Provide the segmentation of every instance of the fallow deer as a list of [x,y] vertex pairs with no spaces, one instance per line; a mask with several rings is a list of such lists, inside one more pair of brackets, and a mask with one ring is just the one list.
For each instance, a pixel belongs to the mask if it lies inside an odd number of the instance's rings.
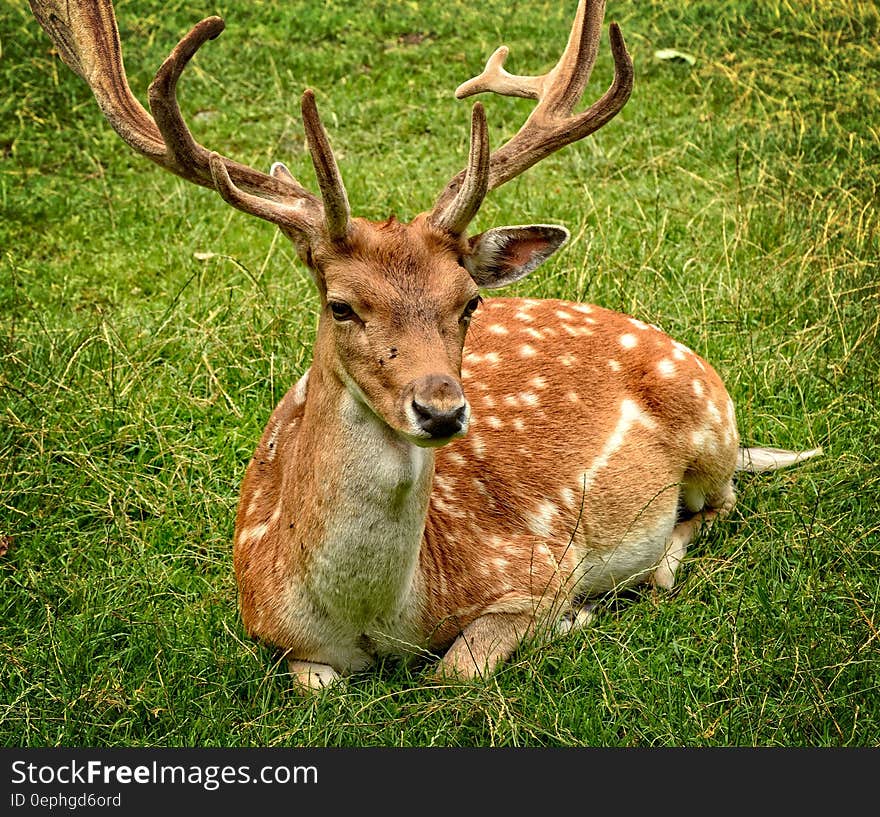
[[486,195],[556,150],[593,133],[620,112],[631,92],[634,70],[618,26],[609,26],[615,78],[604,95],[582,112],[574,113],[597,56],[605,0],[581,0],[567,45],[555,68],[542,76],[513,76],[503,69],[507,48],[497,49],[480,75],[457,88],[458,98],[486,91],[537,100],[525,124],[505,145],[490,153],[483,106],[473,105],[468,166],[448,183],[432,208],[408,223],[355,219],[311,91],[302,96],[302,118],[321,196],[310,193],[278,162],[267,175],[209,151],[194,140],[175,100],[178,78],[197,50],[225,27],[217,16],[200,21],[171,52],[149,88],[150,117],[128,88],[112,4],[104,0],[30,0],[34,12],[68,64],[88,82],[109,122],[130,147],[183,179],[214,189],[232,206],[275,224],[291,239],[319,290],[321,309],[312,365],[275,408],[243,480],[235,529],[234,561],[244,625],[250,635],[284,649],[296,681],[318,689],[382,656],[442,652],[437,674],[470,679],[490,671],[529,635],[550,627],[574,628],[589,620],[581,600],[642,581],[669,589],[688,546],[699,530],[733,507],[736,469],[760,470],[789,465],[817,453],[740,447],[733,403],[711,365],[651,324],[595,306],[558,300],[481,299],[479,291],[509,284],[528,274],[565,243],[569,233],[559,226],[499,227],[467,238],[466,231]]

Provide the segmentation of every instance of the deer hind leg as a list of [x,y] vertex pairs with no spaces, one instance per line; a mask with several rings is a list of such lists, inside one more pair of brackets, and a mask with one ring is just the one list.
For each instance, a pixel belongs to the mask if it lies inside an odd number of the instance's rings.
[[663,556],[654,571],[651,580],[655,587],[671,591],[674,585],[676,571],[686,555],[688,545],[695,539],[700,532],[709,530],[716,519],[725,515],[732,509],[735,501],[735,495],[732,481],[728,481],[719,492],[706,495],[698,485],[686,482],[682,490],[682,498],[687,509],[692,515],[676,524],[671,534]]
[[595,612],[598,606],[598,602],[587,602],[579,605],[575,605],[568,611],[563,616],[557,623],[556,628],[558,634],[565,634],[585,629],[592,624],[596,614]]
[[534,632],[535,624],[534,612],[530,611],[519,613],[486,613],[468,624],[462,631],[439,662],[436,673],[438,677],[468,680],[484,677],[493,672],[499,663],[511,655],[523,639]]

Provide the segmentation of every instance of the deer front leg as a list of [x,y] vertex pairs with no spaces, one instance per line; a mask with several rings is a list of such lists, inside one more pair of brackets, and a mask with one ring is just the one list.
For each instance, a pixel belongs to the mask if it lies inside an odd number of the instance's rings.
[[525,637],[534,631],[535,622],[533,612],[518,613],[487,613],[474,620],[465,627],[439,662],[436,672],[438,678],[468,680],[485,677],[497,667],[498,663],[509,657]]
[[326,664],[290,659],[288,659],[288,670],[302,691],[319,691],[328,686],[339,681],[341,677],[334,668]]

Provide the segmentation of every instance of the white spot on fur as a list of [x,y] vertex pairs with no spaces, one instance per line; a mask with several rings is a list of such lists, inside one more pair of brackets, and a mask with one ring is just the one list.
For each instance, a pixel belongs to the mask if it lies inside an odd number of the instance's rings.
[[436,510],[445,513],[450,513],[453,509],[446,501],[436,494],[432,494],[430,500],[431,503]]
[[695,378],[691,383],[694,394],[698,397],[703,396],[704,388],[702,382]]
[[525,424],[521,418],[515,418],[513,421],[513,425],[516,430],[521,432],[525,430]]
[[483,458],[485,454],[485,446],[481,438],[476,434],[471,434],[469,438],[473,451],[478,458]]
[[494,352],[490,352],[485,355],[484,360],[488,363],[493,365],[497,365],[500,361],[500,355]]
[[700,429],[693,432],[691,436],[691,440],[694,447],[700,449],[704,449],[710,451],[715,451],[717,447],[716,438],[709,427]]
[[551,537],[553,532],[552,521],[559,511],[556,505],[549,501],[542,501],[534,511],[525,513],[526,523],[530,531],[536,535],[546,538]]
[[514,395],[506,395],[504,399],[504,403],[509,406],[514,407],[519,407],[519,402]]
[[471,371],[465,368],[461,368],[461,375],[462,379],[466,379],[471,377]]
[[637,319],[633,318],[628,318],[629,321],[633,326],[642,331],[649,330],[649,325]]
[[495,416],[490,416],[486,418],[486,422],[489,426],[493,428],[498,429],[502,428],[504,424],[502,420]]
[[252,495],[247,507],[246,514],[247,518],[253,516],[259,509],[259,499],[263,492],[261,488],[257,488]]
[[555,315],[560,319],[564,321],[571,321],[575,318],[571,314],[563,310],[556,310]]
[[668,358],[662,358],[657,365],[657,369],[660,375],[665,378],[670,378],[674,376],[676,372],[676,368],[674,362]]
[[515,313],[515,317],[521,321],[527,322],[531,322],[535,319],[532,316],[521,310]]
[[620,336],[619,341],[621,346],[626,349],[631,349],[635,347],[638,343],[638,339],[633,335],[629,333],[626,333]]
[[543,340],[544,336],[541,332],[535,329],[530,327],[523,328],[524,333],[537,340]]
[[537,389],[545,389],[547,386],[547,382],[545,378],[539,375],[535,377],[530,381],[530,385],[534,386]]
[[241,543],[248,542],[257,542],[265,535],[269,527],[269,523],[263,523],[252,527],[242,528],[239,534],[239,540]]
[[611,370],[618,373],[621,369],[621,365],[618,361],[613,359],[608,359],[608,365]]
[[472,484],[476,491],[481,494],[487,496],[490,494],[484,484],[478,478],[472,479]]
[[493,324],[488,327],[488,331],[494,334],[499,335],[505,335],[509,334],[509,330],[504,326],[500,324]]
[[592,487],[599,472],[606,468],[614,454],[623,446],[627,435],[631,428],[637,423],[649,429],[655,428],[656,424],[639,406],[636,402],[630,399],[625,399],[621,401],[619,419],[613,431],[606,440],[601,452],[593,461],[588,469],[583,473],[580,481],[584,491],[588,492]]
[[575,492],[569,488],[562,488],[560,491],[560,495],[565,506],[571,510],[574,510],[579,504]]
[[566,333],[574,337],[579,335],[579,329],[567,324],[563,324],[562,327]]
[[572,309],[583,314],[590,314],[593,310],[591,306],[584,304],[577,304],[571,306]]
[[569,391],[566,396],[569,401],[575,403],[579,402],[579,395],[573,391]]
[[491,560],[492,564],[498,572],[505,573],[509,565],[508,560],[504,558],[499,556],[500,557],[495,557]]
[[531,392],[522,392],[519,396],[520,400],[527,405],[531,406],[538,405],[539,399],[537,395]]
[[483,393],[482,398],[485,406],[489,408],[494,408],[496,404],[494,397],[488,392],[484,394]]
[[294,387],[294,400],[299,404],[303,403],[306,397],[308,381],[309,379],[310,369],[308,369],[297,382]]
[[721,423],[721,414],[714,402],[712,400],[708,400],[706,406],[707,411],[712,419],[713,422],[719,424]]
[[568,367],[572,365],[577,362],[577,357],[571,354],[566,354],[559,357],[558,359],[561,364]]
[[434,481],[434,486],[443,493],[450,495],[454,493],[454,489],[450,480],[438,474],[435,474]]
[[277,422],[273,428],[270,436],[267,441],[265,459],[268,463],[274,460],[276,453],[276,444],[278,435],[280,431],[280,426]]
[[446,451],[445,456],[446,460],[450,463],[457,466],[464,466],[466,462],[465,458],[457,452],[453,451]]
[[537,355],[537,351],[531,346],[525,343],[520,349],[520,356],[528,358]]

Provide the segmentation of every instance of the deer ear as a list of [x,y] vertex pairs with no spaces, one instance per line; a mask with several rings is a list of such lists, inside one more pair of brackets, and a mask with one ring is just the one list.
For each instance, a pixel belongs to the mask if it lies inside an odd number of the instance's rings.
[[520,226],[493,228],[469,239],[470,252],[464,259],[464,265],[478,286],[489,289],[498,288],[517,281],[533,271],[569,239],[569,232],[564,227],[549,225]]

